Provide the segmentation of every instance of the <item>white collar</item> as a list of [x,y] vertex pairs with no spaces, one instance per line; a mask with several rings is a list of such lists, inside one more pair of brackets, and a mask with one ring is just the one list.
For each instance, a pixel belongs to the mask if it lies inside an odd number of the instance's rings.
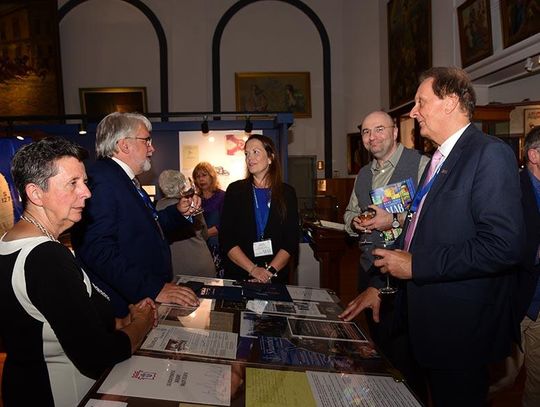
[[468,124],[458,130],[439,146],[438,150],[442,153],[443,157],[443,160],[446,159],[462,135],[468,126],[472,124],[473,123],[468,123]]
[[128,176],[130,180],[134,180],[132,179],[135,178],[135,175],[133,171],[130,166],[121,160],[115,157],[111,157],[111,159],[117,163],[123,170]]

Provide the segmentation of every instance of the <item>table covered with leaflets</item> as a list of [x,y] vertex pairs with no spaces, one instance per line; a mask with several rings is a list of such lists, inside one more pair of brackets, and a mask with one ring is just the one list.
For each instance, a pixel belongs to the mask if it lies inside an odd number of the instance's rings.
[[118,364],[99,379],[79,406],[92,407],[182,407],[200,405],[223,406],[307,407],[314,406],[421,406],[391,365],[378,352],[367,336],[355,322],[343,322],[337,317],[342,309],[338,298],[329,290],[294,286],[270,285],[186,276],[177,276],[178,283],[190,286],[200,298],[200,307],[194,308],[164,304],[158,305],[159,325],[149,333],[140,348],[130,359]]

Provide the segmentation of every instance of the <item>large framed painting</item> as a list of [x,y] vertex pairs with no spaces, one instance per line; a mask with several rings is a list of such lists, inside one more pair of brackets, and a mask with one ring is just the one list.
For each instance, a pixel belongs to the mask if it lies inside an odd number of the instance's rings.
[[248,72],[248,73],[235,73],[236,99],[236,107],[237,111],[246,112],[292,112],[296,118],[306,118],[311,117],[310,72]]
[[540,32],[540,0],[517,1],[515,0],[500,0],[501,23],[503,38],[503,47],[506,48]]
[[112,112],[120,112],[124,113],[129,112],[145,113],[147,109],[146,87],[107,87],[105,88],[79,88],[81,108],[81,113],[86,114],[89,118],[96,119],[100,119]]
[[0,116],[48,115],[61,116],[64,112],[60,60],[57,9],[57,0],[26,0],[0,2]]
[[418,83],[418,77],[422,72],[431,67],[432,55],[431,26],[431,0],[391,0],[387,6],[389,69],[390,107],[397,107],[414,99]]
[[490,8],[489,0],[468,0],[457,8],[458,16],[460,44],[462,67],[465,67],[477,62],[493,54]]

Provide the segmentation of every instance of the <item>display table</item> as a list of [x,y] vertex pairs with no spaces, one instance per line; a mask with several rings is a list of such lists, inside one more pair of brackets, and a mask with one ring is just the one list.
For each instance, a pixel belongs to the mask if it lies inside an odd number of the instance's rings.
[[358,292],[358,267],[360,256],[360,252],[357,241],[349,237],[345,231],[324,227],[317,223],[309,222],[302,226],[307,233],[311,240],[310,244],[313,250],[315,257],[320,263],[320,287],[329,289],[335,292],[345,305],[357,296]]
[[[80,406],[131,407],[171,407],[199,405],[250,406],[328,406],[331,398],[335,406],[378,405],[384,399],[388,406],[420,406],[404,383],[391,376],[392,369],[386,360],[377,353],[372,343],[355,323],[341,321],[336,317],[342,310],[339,300],[332,291],[291,286],[237,285],[234,281],[181,276],[178,283],[192,285],[201,298],[201,305],[197,308],[160,304],[159,309],[159,325],[150,332],[140,348],[132,358],[117,365],[100,379],[82,401]],[[292,301],[272,301],[271,298],[289,297]]]

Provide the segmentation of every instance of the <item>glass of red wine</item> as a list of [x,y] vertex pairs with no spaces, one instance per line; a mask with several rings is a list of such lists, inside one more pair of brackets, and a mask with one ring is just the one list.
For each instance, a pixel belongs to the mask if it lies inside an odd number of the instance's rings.
[[[185,198],[192,199],[196,192],[196,188],[194,183],[191,178],[187,178],[181,188],[180,195]],[[193,210],[191,214],[193,216],[195,216],[200,214],[204,212],[204,210],[200,207],[196,207],[193,205],[193,201],[191,201],[190,205]]]

